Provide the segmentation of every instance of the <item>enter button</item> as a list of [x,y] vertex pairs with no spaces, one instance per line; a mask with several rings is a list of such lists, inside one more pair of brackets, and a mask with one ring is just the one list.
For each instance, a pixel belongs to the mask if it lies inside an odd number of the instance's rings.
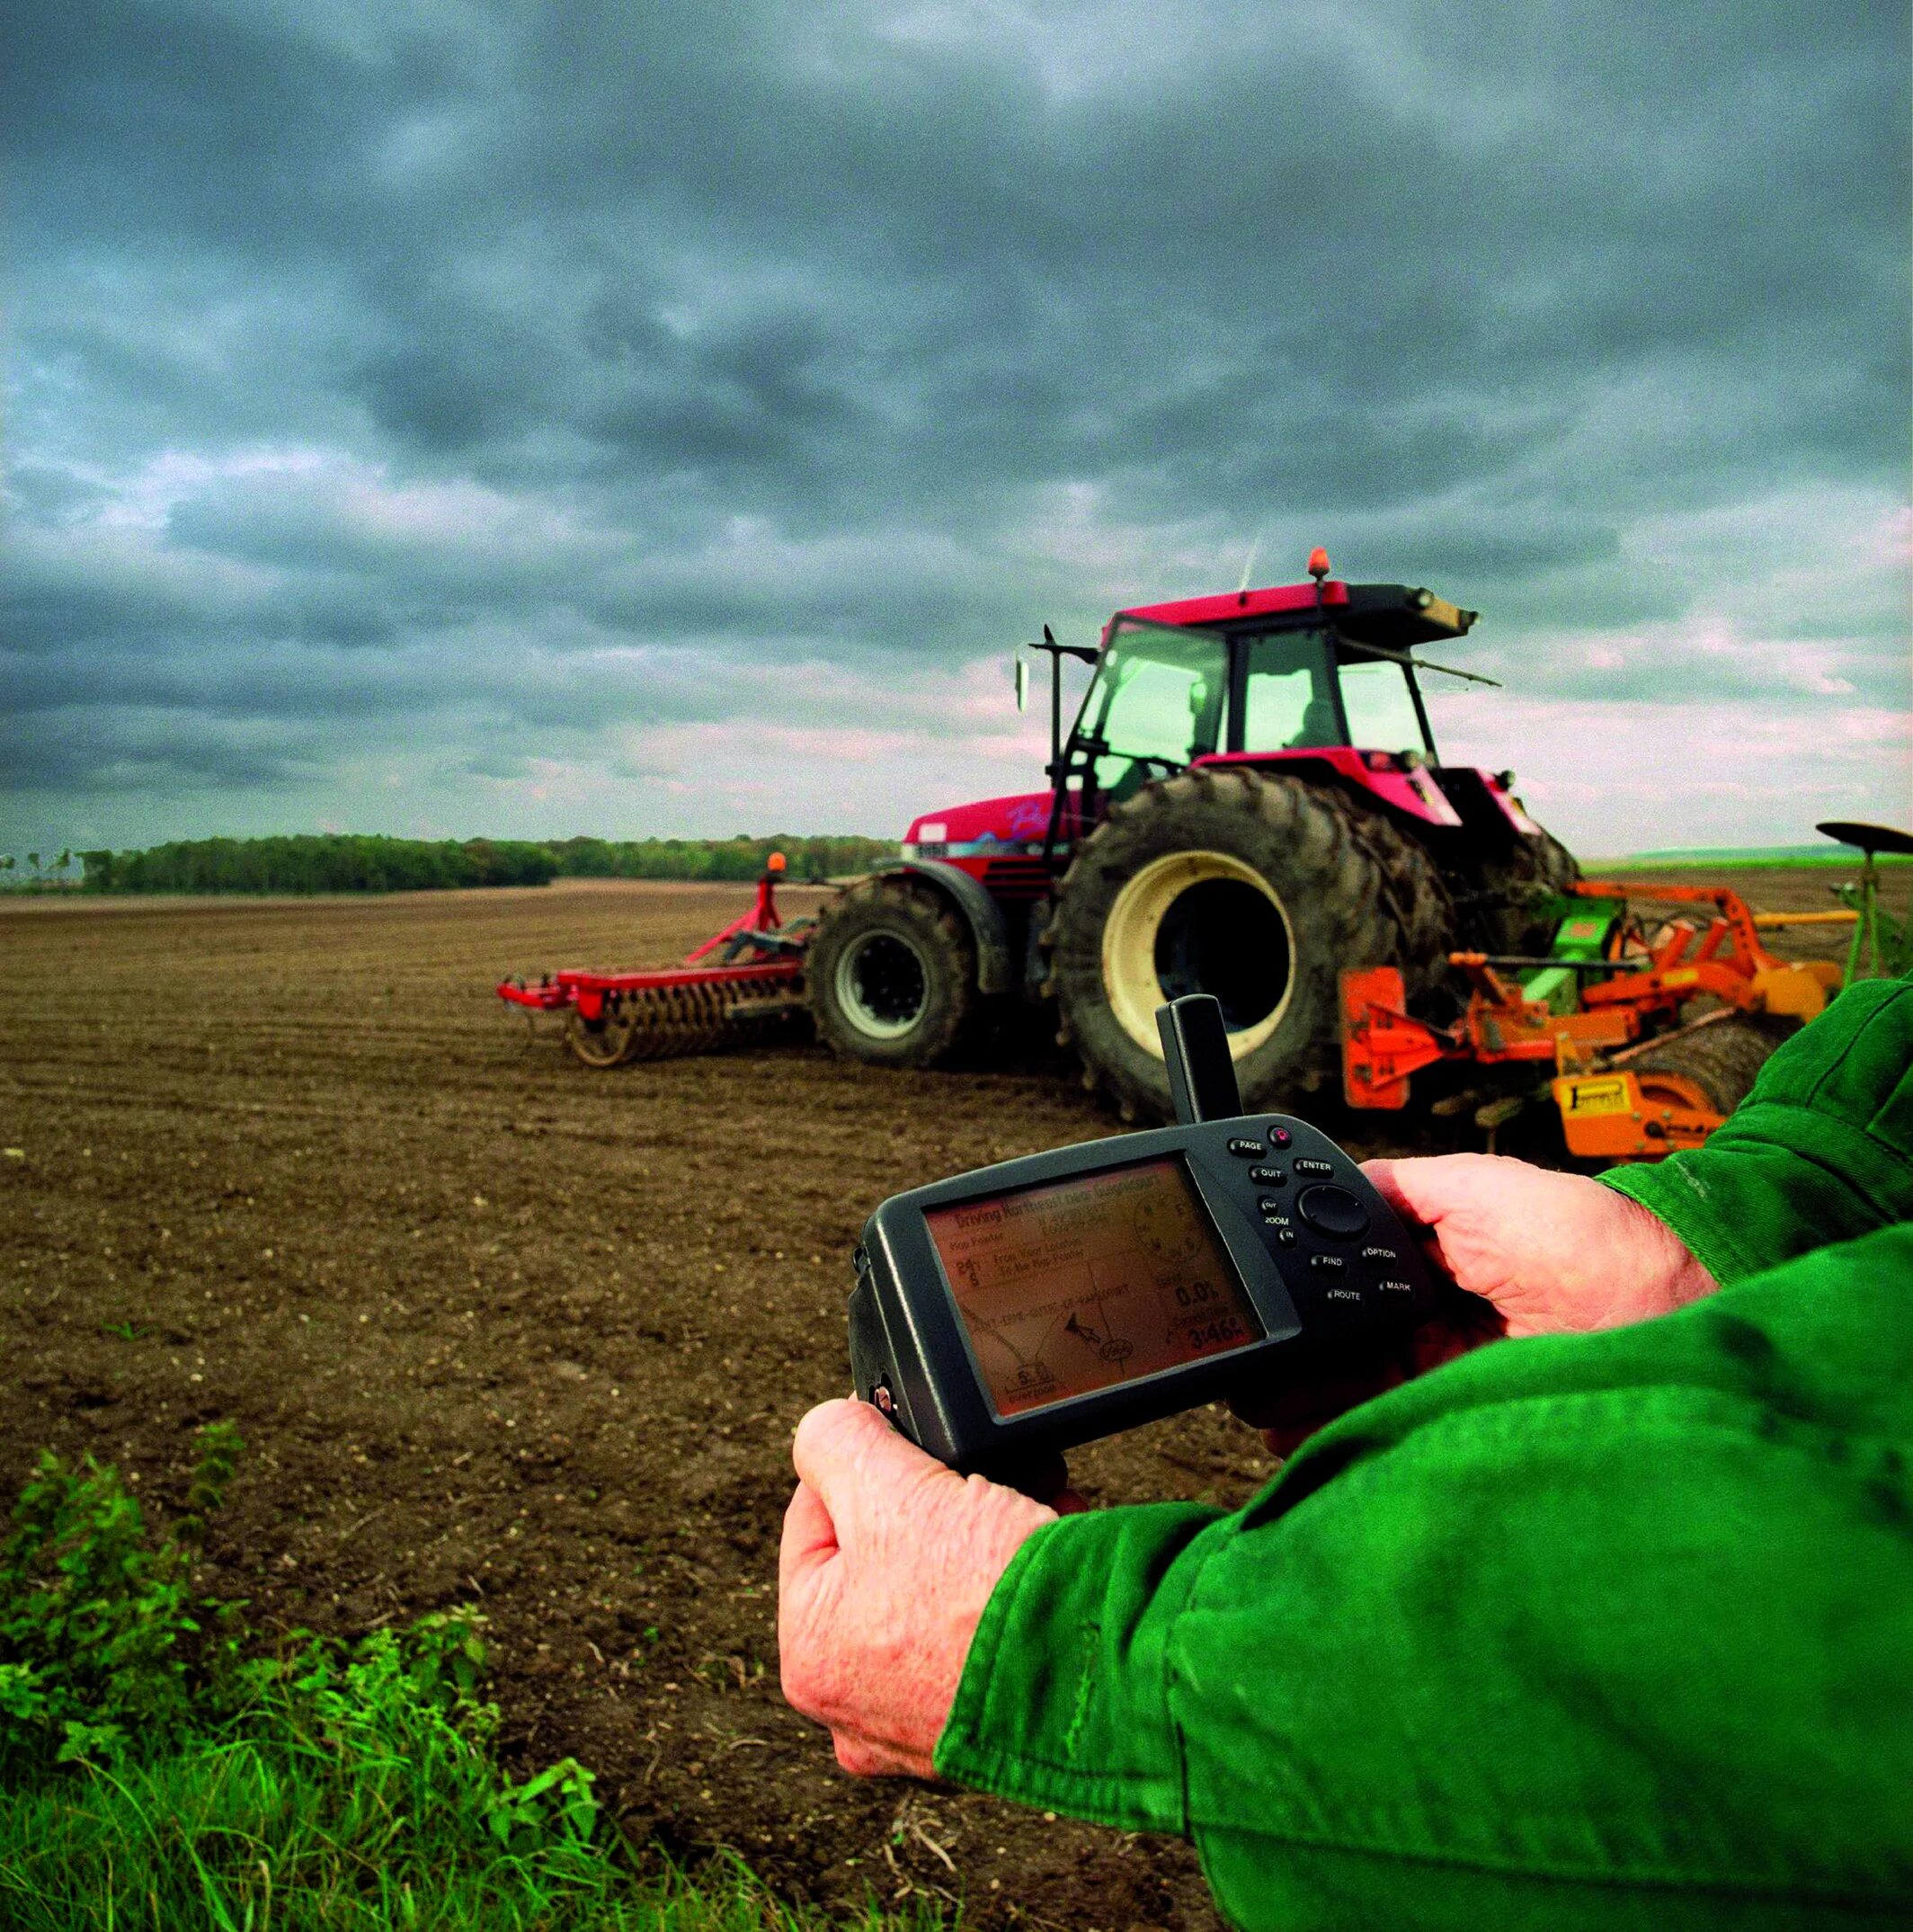
[[1320,1233],[1339,1239],[1351,1239],[1367,1231],[1370,1217],[1357,1197],[1348,1190],[1332,1184],[1319,1184],[1304,1189],[1297,1201],[1297,1210],[1305,1223]]

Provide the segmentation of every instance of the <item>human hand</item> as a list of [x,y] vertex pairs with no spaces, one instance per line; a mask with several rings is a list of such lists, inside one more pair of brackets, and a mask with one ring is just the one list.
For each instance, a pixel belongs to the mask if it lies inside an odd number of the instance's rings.
[[1717,1283],[1670,1228],[1638,1203],[1586,1176],[1557,1172],[1507,1157],[1468,1153],[1432,1158],[1370,1161],[1362,1171],[1411,1228],[1426,1228],[1431,1257],[1464,1290],[1490,1302],[1510,1337],[1588,1331],[1654,1318],[1716,1290]]
[[1272,1453],[1286,1456],[1314,1430],[1359,1403],[1484,1342],[1503,1337],[1584,1331],[1650,1319],[1715,1290],[1713,1278],[1665,1224],[1632,1200],[1585,1176],[1559,1173],[1502,1156],[1460,1155],[1364,1162],[1364,1172],[1410,1228],[1422,1233],[1431,1259],[1465,1294],[1413,1335],[1406,1358],[1379,1365],[1356,1377],[1279,1389],[1266,1397],[1240,1396],[1232,1404],[1239,1417],[1261,1429]]
[[815,1407],[800,1421],[792,1448],[799,1482],[786,1514],[779,1563],[779,1636],[783,1694],[795,1709],[831,1728],[839,1764],[852,1774],[931,1776],[934,1746],[948,1719],[972,1638],[989,1596],[1019,1545],[1037,1529],[1057,1519],[1056,1510],[980,1476],[961,1477],[898,1435],[875,1409],[861,1402],[838,1400]]

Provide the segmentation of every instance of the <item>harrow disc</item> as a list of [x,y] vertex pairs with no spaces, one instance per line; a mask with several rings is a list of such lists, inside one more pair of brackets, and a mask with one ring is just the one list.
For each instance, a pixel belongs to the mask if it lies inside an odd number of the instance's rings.
[[573,1052],[588,1065],[601,1067],[692,1055],[752,1044],[787,1028],[805,1015],[801,993],[766,997],[758,985],[715,977],[684,984],[637,987],[607,998],[604,1018],[597,1023],[583,1022],[574,1011],[565,1036]]
[[637,1025],[628,998],[615,995],[607,999],[600,1019],[586,1021],[575,1007],[571,1010],[565,1029],[565,1042],[574,1055],[587,1065],[601,1069],[616,1065],[627,1056]]

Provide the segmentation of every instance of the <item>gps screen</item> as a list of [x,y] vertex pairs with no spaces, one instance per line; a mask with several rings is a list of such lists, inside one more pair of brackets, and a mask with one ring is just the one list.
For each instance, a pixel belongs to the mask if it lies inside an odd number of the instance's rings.
[[925,1216],[997,1415],[1005,1418],[1249,1345],[1265,1334],[1179,1161],[1170,1157],[928,1211]]

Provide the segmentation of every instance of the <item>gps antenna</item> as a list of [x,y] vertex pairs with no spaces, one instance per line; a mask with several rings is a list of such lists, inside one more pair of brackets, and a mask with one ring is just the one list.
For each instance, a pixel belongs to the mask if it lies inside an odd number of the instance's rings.
[[1165,1059],[1176,1121],[1184,1126],[1241,1116],[1242,1105],[1219,1001],[1208,994],[1188,994],[1157,1008],[1156,1019]]

